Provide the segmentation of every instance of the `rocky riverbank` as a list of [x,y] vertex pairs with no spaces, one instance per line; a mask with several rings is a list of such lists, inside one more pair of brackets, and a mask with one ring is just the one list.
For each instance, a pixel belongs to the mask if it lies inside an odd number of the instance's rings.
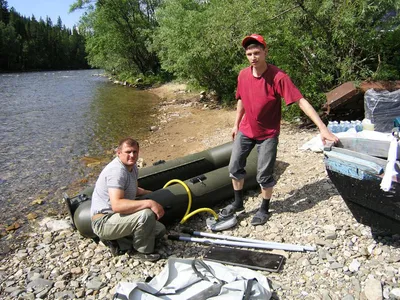
[[[260,272],[268,278],[275,299],[369,299],[400,299],[400,235],[380,236],[372,233],[370,229],[356,221],[325,173],[322,154],[298,149],[318,133],[313,130],[302,130],[283,123],[279,146],[276,173],[278,180],[271,206],[272,216],[266,225],[254,227],[249,223],[260,202],[259,191],[246,192],[245,213],[240,215],[238,225],[222,234],[279,242],[316,246],[316,252],[292,252],[277,250],[271,251],[287,257],[282,269],[279,273]],[[155,263],[142,262],[125,255],[114,258],[104,245],[85,238],[71,228],[67,214],[63,212],[59,216],[48,218],[31,223],[31,232],[0,261],[0,299],[112,299],[116,286],[119,282],[144,280],[159,274],[170,256],[189,258],[201,258],[208,249],[208,245],[167,240],[161,242],[159,249],[163,259]],[[234,118],[234,111],[218,109],[209,110],[207,104],[178,99],[179,91],[173,91],[176,99],[166,98],[166,102],[160,107],[161,112],[153,138],[142,142],[141,155],[144,161],[150,163],[159,159],[170,159],[209,148],[228,141]],[[199,231],[208,231],[204,220],[210,216],[203,213],[193,216],[184,226]],[[182,224],[168,227],[169,234],[181,232]],[[220,208],[227,203],[222,203],[214,209]]]

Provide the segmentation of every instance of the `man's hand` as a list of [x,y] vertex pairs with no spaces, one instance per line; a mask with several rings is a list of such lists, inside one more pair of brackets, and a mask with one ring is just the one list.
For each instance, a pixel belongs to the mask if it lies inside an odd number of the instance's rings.
[[165,213],[163,208],[160,204],[153,200],[149,200],[150,202],[150,208],[154,213],[156,215],[156,219],[158,220],[163,217],[164,213]]
[[330,141],[334,143],[335,144],[339,142],[339,138],[332,133],[325,127],[320,130],[320,135],[323,145],[327,144],[326,143],[326,141]]
[[235,125],[232,129],[232,134],[231,132],[232,138],[232,140],[234,140],[236,136],[238,131],[238,127],[236,126]]
[[297,103],[302,111],[310,118],[319,129],[320,130],[320,134],[323,145],[325,145],[327,140],[331,141],[335,144],[339,142],[339,139],[327,129],[326,125],[324,124],[317,113],[307,100],[303,98],[301,98]]
[[239,129],[239,126],[243,117],[245,113],[245,112],[242,101],[240,98],[237,103],[236,114],[234,125],[232,129],[232,139],[234,140],[236,136]]

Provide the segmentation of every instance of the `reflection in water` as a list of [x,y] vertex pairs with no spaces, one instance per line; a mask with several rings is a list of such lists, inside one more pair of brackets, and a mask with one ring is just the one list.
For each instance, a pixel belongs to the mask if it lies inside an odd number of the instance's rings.
[[[152,121],[154,122],[154,113],[152,110],[158,102],[158,98],[148,92],[138,91],[113,85],[114,86],[103,86],[97,89],[95,99],[92,103],[90,109],[90,114],[94,121],[93,135],[94,141],[90,145],[94,147],[98,146],[105,150],[109,150],[112,145],[116,145],[119,139],[126,136],[131,136],[140,141],[143,137],[147,135]],[[95,149],[88,149],[95,153]]]
[[[142,141],[149,133],[148,129],[151,124],[153,109],[159,99],[154,95],[125,87],[113,85],[104,78],[90,75],[100,72],[96,70],[80,71],[40,72],[16,74],[0,74],[0,213],[3,217],[0,223],[0,227],[11,223],[10,218],[14,216],[26,221],[25,215],[32,210],[41,211],[50,205],[61,206],[53,201],[55,192],[59,203],[61,190],[84,176],[92,170],[80,163],[83,156],[105,157],[105,152],[113,148],[121,138],[130,135]],[[31,206],[32,201],[44,199],[45,207]]]

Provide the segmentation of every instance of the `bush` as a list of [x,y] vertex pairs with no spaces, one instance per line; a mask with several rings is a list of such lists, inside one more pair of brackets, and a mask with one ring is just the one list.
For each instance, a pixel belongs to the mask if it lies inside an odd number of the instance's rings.
[[[156,15],[159,23],[154,39],[155,45],[162,67],[180,77],[196,81],[200,85],[217,92],[220,100],[228,103],[234,100],[236,81],[239,70],[247,65],[240,42],[245,35],[252,33],[263,34],[269,45],[269,61],[287,72],[306,98],[318,109],[325,100],[324,93],[336,86],[349,80],[382,79],[398,79],[400,67],[399,50],[399,17],[396,13],[398,3],[393,0],[380,1],[376,4],[362,0],[351,1],[313,0],[308,1],[294,0],[289,1],[265,0],[254,5],[254,1],[241,0],[198,1],[194,0],[171,0],[165,2]],[[284,115],[301,114],[296,108],[284,108]]]

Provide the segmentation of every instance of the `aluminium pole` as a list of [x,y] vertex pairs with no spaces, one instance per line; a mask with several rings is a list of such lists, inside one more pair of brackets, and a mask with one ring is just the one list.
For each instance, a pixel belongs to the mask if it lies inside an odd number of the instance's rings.
[[269,246],[274,246],[295,247],[302,247],[304,251],[316,251],[315,247],[309,246],[297,245],[285,243],[272,242],[254,239],[237,237],[226,235],[209,233],[205,232],[200,232],[192,230],[187,228],[182,228],[182,232],[197,236],[208,237],[226,240],[236,241],[250,243],[262,244],[266,244]]
[[253,248],[266,249],[274,249],[290,251],[297,251],[301,252],[305,251],[303,247],[299,246],[291,245],[287,246],[277,245],[270,245],[266,243],[262,244],[263,243],[253,243],[233,241],[226,240],[220,239],[211,239],[191,237],[187,236],[173,235],[169,235],[167,239],[173,240],[186,241],[218,245],[234,246],[241,247]]

